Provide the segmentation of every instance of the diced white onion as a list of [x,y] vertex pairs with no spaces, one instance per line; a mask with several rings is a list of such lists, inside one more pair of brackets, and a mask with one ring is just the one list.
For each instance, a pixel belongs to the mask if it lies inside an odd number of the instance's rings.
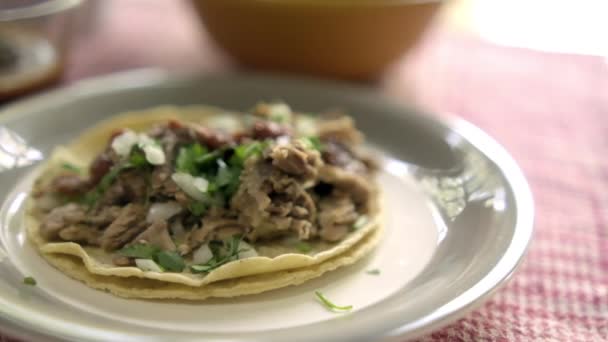
[[146,145],[141,148],[144,152],[146,159],[150,164],[155,165],[160,165],[164,164],[166,160],[164,151],[163,151],[161,147],[155,144],[151,145]]
[[314,118],[304,115],[300,115],[296,121],[296,133],[301,136],[313,136],[318,134],[317,129],[317,123]]
[[150,223],[158,221],[165,221],[169,219],[177,214],[183,210],[182,206],[178,203],[174,201],[168,201],[170,202],[159,203],[155,203],[151,205],[149,209],[147,214],[146,221]]
[[369,219],[367,215],[362,215],[360,216],[359,216],[352,226],[353,230],[357,230],[362,228],[368,223]]
[[114,138],[111,145],[113,150],[120,156],[127,156],[131,151],[132,147],[138,143],[138,137],[136,133],[130,130],[126,130],[125,132]]
[[159,272],[163,272],[164,271],[162,267],[152,260],[150,259],[135,259],[136,266],[142,270],[145,271]]
[[151,145],[155,144],[155,141],[147,135],[144,133],[140,133],[139,135],[138,133],[138,138],[137,142],[140,148],[143,148],[144,146]]
[[147,161],[153,165],[161,165],[165,163],[166,159],[164,152],[160,146],[150,137],[143,133],[137,134],[131,130],[127,130],[112,140],[112,147],[117,154],[123,157],[129,155],[134,145],[136,145],[143,150]]
[[205,199],[204,195],[207,191],[208,185],[208,181],[201,177],[194,177],[190,174],[178,172],[179,173],[174,173],[171,177],[174,182],[188,195],[194,199],[201,201]]
[[244,241],[239,242],[239,250],[243,250],[245,251],[239,252],[239,259],[242,259],[259,256],[257,252],[251,245]]
[[206,263],[213,258],[213,254],[211,250],[208,245],[209,244],[202,244],[193,254],[193,263],[196,264],[202,264]]
[[211,117],[207,123],[211,128],[222,130],[226,132],[231,133],[237,131],[243,127],[242,122],[231,114],[227,113],[225,115],[221,115]]
[[270,104],[269,107],[269,115],[272,120],[275,120],[281,122],[287,122],[291,121],[292,112],[290,107],[287,104],[283,103],[276,103],[274,104]]
[[280,146],[285,146],[289,144],[291,139],[289,136],[281,136],[276,139],[276,144]]

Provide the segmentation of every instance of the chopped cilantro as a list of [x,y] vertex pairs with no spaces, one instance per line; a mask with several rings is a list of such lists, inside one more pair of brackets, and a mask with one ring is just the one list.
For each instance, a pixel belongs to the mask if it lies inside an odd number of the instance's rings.
[[237,166],[243,166],[246,159],[252,156],[257,156],[261,155],[264,150],[268,145],[269,143],[265,141],[264,142],[257,141],[247,144],[243,144],[238,146],[234,149],[234,153],[230,160],[230,164]]
[[308,137],[303,137],[299,139],[302,142],[308,147],[314,149],[318,151],[322,151],[324,147],[322,143],[319,138],[319,137],[314,136],[310,136]]
[[143,259],[153,259],[156,254],[160,252],[160,250],[158,247],[148,244],[136,244],[129,246],[125,247],[118,251],[119,254],[128,257]]
[[219,187],[221,187],[227,185],[231,182],[232,176],[231,174],[232,170],[228,168],[228,167],[225,162],[221,159],[217,159],[218,169],[217,176],[215,180],[215,184]]
[[128,257],[139,259],[147,259],[155,261],[162,269],[174,272],[181,272],[185,267],[185,263],[182,257],[177,252],[169,251],[162,251],[159,247],[148,244],[137,244],[125,247],[118,251],[118,254]]
[[66,162],[65,162],[61,164],[61,167],[66,170],[77,173],[80,173],[81,171],[82,170],[78,167],[70,163]]
[[169,271],[176,272],[181,272],[185,267],[185,263],[183,259],[177,252],[171,251],[161,251],[156,254],[155,257],[156,260],[160,266]]
[[130,155],[129,158],[129,165],[133,167],[138,168],[143,167],[148,165],[148,162],[146,158],[145,154],[138,149],[134,149]]
[[332,311],[348,311],[352,309],[353,307],[352,305],[344,306],[339,306],[335,304],[330,301],[319,291],[315,291],[315,294],[318,298],[321,303],[322,304],[328,309]]
[[312,246],[308,243],[304,242],[300,242],[296,244],[296,248],[299,252],[303,253],[307,253],[311,251],[312,250]]
[[370,275],[378,275],[380,274],[380,270],[378,269],[370,269],[372,270],[367,270],[366,273]]
[[280,124],[287,123],[288,118],[286,116],[282,115],[279,115],[273,114],[268,118],[272,121]]
[[203,264],[193,265],[189,267],[193,273],[208,273],[217,268],[221,266],[239,258],[239,253],[246,251],[245,249],[239,249],[240,242],[242,241],[242,236],[238,235],[235,235],[227,242],[223,244],[223,249],[216,244],[212,245],[210,242],[210,248],[214,255],[212,259],[207,262]]
[[199,201],[195,201],[197,202],[191,202],[188,207],[189,211],[194,215],[199,217],[205,214],[208,208],[207,204],[203,202]]
[[232,167],[231,170],[230,175],[231,177],[229,182],[226,186],[225,188],[225,192],[228,197],[231,197],[237,190],[240,184],[240,176],[242,171],[242,167]]
[[205,154],[195,159],[196,163],[202,166],[206,166],[212,163],[213,161],[218,160],[221,156],[223,152],[222,150],[215,150],[215,151],[208,153]]
[[23,278],[23,283],[27,285],[34,286],[38,283],[37,282],[34,277],[28,276]]
[[130,167],[130,165],[116,165],[110,169],[110,171],[105,174],[95,188],[90,191],[85,195],[84,202],[90,206],[92,206],[100,199],[104,192],[108,189],[118,176],[121,171]]
[[176,169],[178,172],[182,172],[194,175],[198,174],[197,161],[202,157],[207,154],[209,154],[207,149],[203,145],[196,143],[185,147],[181,147],[178,153],[176,161]]

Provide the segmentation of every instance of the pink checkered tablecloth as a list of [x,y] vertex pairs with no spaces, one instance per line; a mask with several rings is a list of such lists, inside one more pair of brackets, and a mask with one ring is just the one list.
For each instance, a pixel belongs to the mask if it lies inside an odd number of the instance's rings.
[[[487,303],[457,322],[420,339],[424,341],[608,341],[608,60],[604,58],[544,53],[497,46],[437,29],[420,49],[390,71],[377,86],[392,96],[411,99],[434,111],[455,113],[482,128],[504,145],[521,165],[532,187],[536,204],[536,233],[527,257],[512,280]],[[66,82],[97,74],[143,66],[161,66],[173,69],[192,68],[215,71],[230,68],[230,64],[197,27],[191,15],[177,1],[126,1],[108,0],[91,35],[79,43],[66,76]],[[158,35],[163,35],[166,46],[159,50],[155,45]]]
[[[420,341],[608,341],[608,60],[604,58],[543,53],[495,46],[455,37],[446,37],[441,47],[427,47],[415,60],[401,66],[401,73],[408,74],[421,85],[416,92],[417,100],[440,112],[456,113],[482,128],[505,146],[519,163],[528,179],[534,195],[536,208],[535,237],[525,260],[512,280],[486,304],[451,326],[424,337]],[[398,93],[399,86],[392,85],[388,88],[392,94]],[[424,76],[430,74],[436,77],[425,81]]]

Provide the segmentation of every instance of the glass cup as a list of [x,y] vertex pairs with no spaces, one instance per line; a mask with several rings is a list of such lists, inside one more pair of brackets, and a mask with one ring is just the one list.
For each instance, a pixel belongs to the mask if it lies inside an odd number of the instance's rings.
[[0,0],[0,101],[4,101],[30,92],[52,84],[60,78],[65,64],[66,57],[74,30],[76,9],[84,0]]

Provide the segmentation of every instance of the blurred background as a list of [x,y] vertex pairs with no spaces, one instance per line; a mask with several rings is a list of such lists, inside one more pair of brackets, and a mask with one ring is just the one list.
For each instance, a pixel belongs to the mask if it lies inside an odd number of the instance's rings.
[[536,202],[536,236],[529,254],[517,276],[487,304],[452,326],[427,336],[422,340],[477,341],[608,341],[608,126],[608,0],[462,0],[440,1],[358,0],[0,0],[0,101],[5,105],[20,98],[86,78],[121,71],[144,68],[162,68],[181,73],[212,72],[267,71],[356,82],[436,114],[451,113],[467,119],[491,134],[513,154],[531,183]]
[[[0,97],[13,98],[40,84],[46,86],[57,80],[67,83],[86,77],[136,68],[157,67],[183,72],[193,70],[220,72],[241,69],[278,71],[372,83],[394,93],[405,92],[415,99],[413,92],[445,82],[455,64],[466,63],[480,67],[474,60],[483,58],[497,73],[507,73],[517,62],[517,53],[506,54],[503,59],[492,59],[491,52],[484,52],[482,46],[502,46],[562,54],[608,56],[607,22],[608,2],[595,0],[567,1],[561,0],[511,1],[489,0],[416,1],[382,0],[255,0],[251,1],[185,0],[3,0],[0,5]],[[479,53],[490,54],[482,58]]]

